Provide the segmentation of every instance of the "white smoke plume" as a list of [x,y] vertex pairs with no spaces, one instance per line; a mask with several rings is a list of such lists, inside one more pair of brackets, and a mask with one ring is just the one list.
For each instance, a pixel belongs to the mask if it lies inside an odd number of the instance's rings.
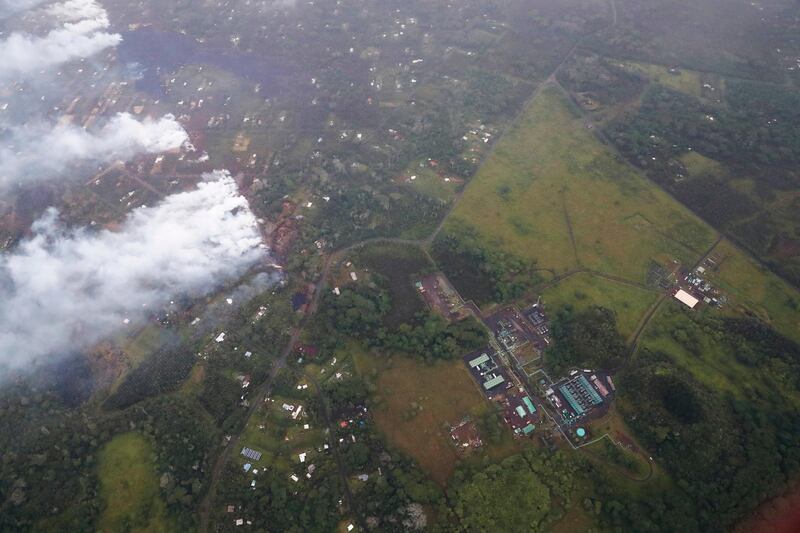
[[115,160],[125,160],[139,153],[158,153],[178,148],[189,141],[188,134],[174,116],[168,115],[156,120],[147,118],[140,122],[128,113],[119,113],[97,132],[93,133],[72,125],[53,126],[42,122],[24,126],[12,127],[0,150],[0,188],[15,183],[49,179],[61,172],[70,164],[81,161],[88,161],[105,163]]
[[88,58],[107,48],[117,46],[122,40],[121,35],[102,31],[110,26],[106,11],[93,2],[74,1],[56,5],[51,8],[60,19],[70,21],[42,36],[36,36],[21,32],[15,32],[0,43],[0,81],[28,76],[75,59]]
[[46,9],[47,14],[65,22],[72,22],[87,19],[99,20],[102,19],[107,19],[107,13],[103,7],[98,4],[95,0],[67,0],[67,1],[49,6]]
[[15,14],[32,8],[44,2],[46,0],[0,0],[0,20],[7,18]]
[[267,257],[256,220],[228,172],[216,171],[194,191],[172,195],[156,206],[133,211],[118,231],[103,230],[98,232],[65,229],[57,220],[57,213],[53,209],[33,226],[33,235],[12,252],[0,258],[0,369],[23,369],[92,344],[144,319],[147,311],[160,308],[179,295],[200,296],[214,290],[219,284],[242,275],[246,270]]

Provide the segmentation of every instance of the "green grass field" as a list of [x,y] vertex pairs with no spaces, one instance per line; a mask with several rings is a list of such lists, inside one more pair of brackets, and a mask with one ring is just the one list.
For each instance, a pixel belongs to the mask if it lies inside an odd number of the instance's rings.
[[415,179],[405,182],[407,186],[420,193],[447,203],[453,200],[458,190],[458,184],[454,181],[447,181],[423,163],[413,162],[405,172],[408,177],[415,176]]
[[690,177],[695,177],[703,175],[720,176],[725,175],[727,172],[723,166],[718,162],[695,151],[691,151],[684,154],[679,158],[686,167]]
[[[307,404],[303,399],[275,396],[258,410],[248,422],[240,442],[242,447],[249,447],[263,453],[262,458],[258,461],[253,461],[237,454],[237,460],[239,464],[250,463],[256,468],[268,467],[289,473],[298,461],[296,454],[303,451],[312,451],[324,441],[324,427],[317,427],[302,417],[294,421],[288,412],[282,409],[283,403],[296,406]],[[304,429],[305,423],[309,423],[309,429]]]
[[372,415],[378,428],[390,444],[412,457],[427,474],[437,483],[444,484],[452,474],[459,459],[451,442],[446,423],[456,424],[468,413],[474,416],[484,413],[489,407],[461,360],[442,362],[431,365],[423,364],[412,358],[397,356],[390,358],[383,356],[379,359],[364,352],[354,353],[357,368],[362,375],[374,379],[378,389],[373,396]]
[[760,265],[730,242],[724,239],[714,251],[723,258],[718,272],[710,272],[709,279],[725,291],[732,303],[744,306],[784,335],[800,343],[800,293],[787,283]]
[[[715,240],[713,231],[659,188],[620,161],[586,126],[559,89],[551,86],[546,88],[536,97],[517,122],[497,144],[494,152],[468,186],[461,201],[445,224],[445,232],[472,226],[488,247],[497,247],[523,259],[539,261],[537,266],[563,272],[581,266],[642,282],[652,257],[666,254],[690,265]],[[571,223],[575,244],[574,249],[567,220]]]
[[147,439],[138,433],[133,432],[115,436],[100,452],[99,461],[100,494],[104,503],[97,530],[105,532],[127,531],[138,532],[162,532],[173,531],[164,502],[160,499],[158,478],[154,470],[154,460],[152,448]]
[[702,93],[702,82],[700,72],[684,69],[680,69],[675,73],[671,73],[668,68],[659,65],[641,62],[628,62],[623,64],[629,69],[645,75],[652,81],[665,86],[673,90],[687,94],[696,97],[700,97]]
[[578,273],[543,291],[542,298],[549,314],[553,316],[570,304],[577,311],[585,309],[592,305],[599,305],[614,310],[616,314],[618,329],[623,336],[628,337],[634,333],[637,325],[650,306],[657,299],[657,292],[636,287],[601,278],[588,273]]
[[126,338],[120,341],[120,345],[130,360],[133,366],[136,366],[147,358],[163,344],[165,335],[161,328],[156,325],[148,324],[132,338]]

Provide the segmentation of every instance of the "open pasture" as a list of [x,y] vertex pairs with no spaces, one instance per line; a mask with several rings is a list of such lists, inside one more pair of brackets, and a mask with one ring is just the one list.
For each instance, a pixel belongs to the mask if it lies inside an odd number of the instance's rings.
[[550,86],[540,92],[516,123],[498,143],[494,152],[468,186],[461,201],[443,228],[451,232],[471,226],[488,248],[498,248],[525,260],[537,262],[538,267],[562,273],[579,266],[643,283],[651,259],[664,254],[690,265],[714,242],[714,231],[655,185],[626,164],[594,136],[590,125],[578,116],[571,104],[558,88]]

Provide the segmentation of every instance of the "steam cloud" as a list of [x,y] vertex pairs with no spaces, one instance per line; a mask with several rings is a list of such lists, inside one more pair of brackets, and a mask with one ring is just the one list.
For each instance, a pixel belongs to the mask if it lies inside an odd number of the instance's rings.
[[65,2],[51,5],[47,9],[47,13],[50,15],[67,22],[88,19],[98,20],[103,19],[107,19],[107,12],[94,0],[68,0]]
[[210,293],[222,282],[239,276],[267,255],[253,214],[228,173],[216,171],[195,190],[170,196],[157,206],[139,209],[131,213],[119,231],[92,232],[66,229],[57,220],[57,212],[53,209],[33,226],[34,235],[0,260],[0,367],[17,369],[85,347],[118,331],[129,320],[134,323],[143,320],[147,311],[160,307],[179,294],[194,296]]
[[41,37],[19,32],[12,33],[8,38],[0,42],[0,56],[3,60],[0,64],[0,80],[23,77],[60,64],[76,59],[89,57],[107,48],[117,46],[122,39],[120,35],[101,31],[109,27],[109,22],[106,11],[92,1],[74,0],[52,6],[49,11],[59,18],[73,21],[66,22],[59,28],[53,30]]
[[139,153],[159,153],[180,147],[189,140],[187,133],[171,114],[156,120],[147,118],[141,123],[127,113],[119,113],[97,133],[91,133],[81,128],[70,125],[52,127],[48,124],[40,123],[30,126],[12,127],[10,137],[0,149],[0,188],[16,181],[31,181],[47,179],[62,171],[71,163],[80,160],[107,162],[117,159],[127,159]]
[[[106,163],[117,159],[126,160],[139,153],[156,153],[180,147],[188,141],[188,135],[171,114],[157,120],[147,119],[140,123],[127,113],[120,113],[113,118],[99,131],[92,133],[71,125],[54,126],[43,120],[7,126],[0,152],[0,189],[10,184],[51,179],[66,169],[68,165],[81,161]],[[7,77],[38,76],[42,70],[76,58],[87,57],[105,48],[115,46],[121,41],[121,36],[101,31],[109,27],[107,11],[94,0],[68,0],[44,7],[41,12],[64,25],[41,38],[17,32],[0,43],[0,81]],[[9,5],[0,0],[0,7]]]
[[0,19],[5,19],[15,14],[32,8],[44,2],[46,0],[0,0]]

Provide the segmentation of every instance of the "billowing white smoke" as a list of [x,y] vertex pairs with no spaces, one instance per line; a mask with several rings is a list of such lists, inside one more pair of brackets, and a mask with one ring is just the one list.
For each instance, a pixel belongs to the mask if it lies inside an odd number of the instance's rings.
[[157,206],[133,211],[119,230],[94,232],[67,230],[57,220],[57,212],[51,211],[34,225],[34,235],[0,260],[0,368],[21,369],[41,361],[88,346],[115,333],[129,321],[134,324],[143,319],[148,310],[159,308],[180,294],[202,295],[214,290],[221,283],[237,277],[267,256],[254,215],[229,174],[217,171],[195,190],[170,196]]
[[56,5],[51,8],[60,19],[70,21],[42,36],[36,36],[15,31],[6,39],[0,42],[0,80],[17,79],[72,60],[89,57],[107,48],[116,46],[121,40],[121,35],[102,31],[110,26],[106,11],[93,2],[76,1]]
[[[66,169],[68,165],[82,161],[104,163],[116,160],[125,160],[139,153],[155,153],[177,148],[188,141],[188,136],[180,124],[170,114],[158,120],[145,119],[142,123],[126,113],[120,113],[110,120],[100,131],[90,132],[71,125],[54,126],[41,120],[22,125],[12,125],[6,129],[0,151],[0,188],[12,184],[51,179]],[[34,76],[42,69],[79,57],[86,57],[106,47],[114,46],[120,42],[121,36],[100,31],[110,26],[107,13],[95,0],[67,0],[44,8],[40,11],[64,24],[63,28],[51,31],[45,38],[16,33],[0,43],[0,81],[5,76],[29,73]]]
[[98,4],[95,0],[67,0],[66,2],[54,4],[46,8],[47,14],[65,22],[77,21],[87,19],[93,19],[98,20],[107,18],[107,13],[103,7]]
[[0,147],[0,188],[14,183],[50,179],[72,163],[86,161],[106,163],[115,160],[125,160],[139,153],[158,153],[181,147],[189,140],[187,133],[173,115],[167,115],[157,120],[146,118],[140,122],[128,113],[119,113],[97,132],[93,133],[72,125],[53,126],[42,123],[11,128],[9,136]]
[[44,2],[46,0],[0,0],[0,19],[5,19],[15,14],[32,8]]

